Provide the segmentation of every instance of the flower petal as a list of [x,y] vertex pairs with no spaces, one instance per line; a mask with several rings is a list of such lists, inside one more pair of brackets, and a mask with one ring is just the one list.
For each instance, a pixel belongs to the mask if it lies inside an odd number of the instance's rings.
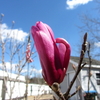
[[[60,53],[60,57],[64,57],[62,58],[63,68],[66,68],[67,71],[68,64],[69,62],[71,49],[69,44],[65,39],[61,38],[57,38],[56,41],[56,43],[63,43],[61,44],[60,45],[59,51]],[[62,46],[62,44],[63,44],[63,45]],[[65,46],[64,47],[64,45],[65,45]],[[65,49],[65,47],[66,47],[66,48]]]
[[48,38],[52,38],[54,41],[54,37],[52,29],[46,24],[45,24],[40,21],[36,23],[36,28],[37,26],[38,30],[42,31],[48,35],[50,37]]
[[54,51],[54,43],[44,32],[40,31],[39,32],[37,31],[36,33],[32,33],[32,35],[34,39],[37,51],[38,51],[39,57],[40,58],[43,71],[44,74],[47,75],[47,78],[46,78],[49,84],[51,85],[52,83],[53,82],[57,80],[58,80],[59,75],[57,73],[57,69],[56,71],[55,66]]
[[53,32],[51,28],[46,24],[45,25],[47,28],[51,36],[52,40],[54,40],[55,41]]

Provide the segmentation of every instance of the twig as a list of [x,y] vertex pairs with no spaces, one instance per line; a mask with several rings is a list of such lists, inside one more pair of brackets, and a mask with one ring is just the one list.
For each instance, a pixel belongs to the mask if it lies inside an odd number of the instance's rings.
[[[80,77],[77,77],[79,82],[81,86],[81,89],[84,91],[83,87],[82,89],[81,80],[78,78]],[[72,67],[75,71],[76,73],[76,67],[73,63]],[[83,67],[82,66],[82,68],[83,68]]]
[[78,66],[78,68],[74,77],[70,84],[68,89],[64,95],[65,99],[67,100],[68,98],[69,93],[77,77],[79,73],[86,63],[85,63],[82,65],[81,65],[83,60],[86,49],[86,45],[87,37],[87,32],[84,36],[84,40],[82,46],[81,55],[80,53],[80,58]]
[[89,60],[89,68],[88,81],[88,92],[89,94],[89,90],[90,78],[91,74],[90,76],[91,66],[91,62],[90,49],[90,43],[88,41],[88,48],[87,52]]
[[81,87],[79,85],[76,90],[73,94],[69,95],[68,98],[72,97],[73,96],[79,91]]

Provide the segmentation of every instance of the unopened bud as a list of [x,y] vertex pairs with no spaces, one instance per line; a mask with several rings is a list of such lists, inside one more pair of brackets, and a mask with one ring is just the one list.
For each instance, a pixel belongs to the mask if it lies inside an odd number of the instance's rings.
[[76,66],[73,64],[72,66],[74,70],[76,70]]
[[90,76],[92,76],[92,72],[90,72]]
[[53,84],[51,87],[54,91],[58,91],[59,87],[59,84],[56,82],[54,83]]

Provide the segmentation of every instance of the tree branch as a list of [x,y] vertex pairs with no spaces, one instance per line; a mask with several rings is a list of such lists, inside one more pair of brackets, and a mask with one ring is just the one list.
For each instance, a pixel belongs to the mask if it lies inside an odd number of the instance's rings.
[[85,63],[81,66],[84,56],[86,49],[86,47],[87,43],[86,45],[87,39],[87,32],[84,36],[84,40],[82,46],[81,55],[80,53],[80,58],[78,66],[78,68],[74,77],[70,84],[68,89],[64,95],[65,99],[67,100],[68,98],[69,93],[77,77],[79,73],[86,63]]

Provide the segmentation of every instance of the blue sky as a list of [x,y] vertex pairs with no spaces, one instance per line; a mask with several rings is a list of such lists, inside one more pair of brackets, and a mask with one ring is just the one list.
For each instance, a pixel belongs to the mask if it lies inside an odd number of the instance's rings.
[[[79,44],[82,38],[82,34],[84,33],[80,33],[80,29],[76,26],[82,26],[82,21],[81,21],[79,16],[83,14],[88,14],[88,13],[96,16],[96,13],[94,9],[94,11],[92,10],[96,7],[96,3],[92,0],[0,0],[0,13],[2,13],[4,14],[3,23],[5,23],[5,27],[8,29],[11,27],[12,23],[12,21],[15,21],[14,29],[19,30],[21,30],[21,32],[19,32],[19,37],[23,38],[24,39],[26,35],[30,30],[30,29],[33,24],[34,26],[37,21],[41,21],[47,24],[52,28],[54,32],[55,38],[59,37],[64,38],[70,43],[72,50],[71,55],[74,56],[78,56],[78,53],[76,52],[77,48],[77,44]],[[33,62],[34,66],[38,69],[41,69],[38,57],[36,57]],[[19,41],[21,41],[20,38]]]

